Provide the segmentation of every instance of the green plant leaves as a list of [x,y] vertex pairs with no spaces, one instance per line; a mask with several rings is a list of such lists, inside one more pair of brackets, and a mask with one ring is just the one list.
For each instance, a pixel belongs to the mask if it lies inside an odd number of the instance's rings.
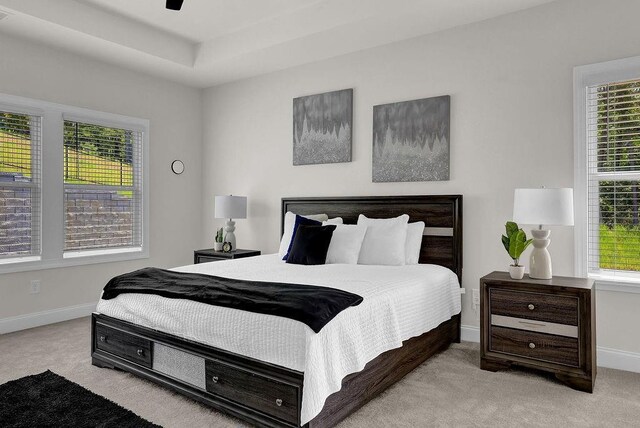
[[504,247],[507,252],[509,252],[510,241],[508,237],[503,235],[502,236],[502,242]]
[[521,254],[522,254],[528,245],[527,243],[526,236],[525,232],[521,229],[517,230],[519,231],[514,232],[511,236],[509,244],[509,254],[512,259],[519,259]]
[[532,239],[527,240],[526,233],[521,229],[518,226],[515,222],[507,222],[505,226],[507,236],[502,235],[502,243],[511,258],[515,261],[516,265],[521,255],[532,242]]
[[511,238],[511,235],[514,233],[518,232],[519,228],[517,224],[517,223],[509,221],[505,224],[506,234],[507,238]]

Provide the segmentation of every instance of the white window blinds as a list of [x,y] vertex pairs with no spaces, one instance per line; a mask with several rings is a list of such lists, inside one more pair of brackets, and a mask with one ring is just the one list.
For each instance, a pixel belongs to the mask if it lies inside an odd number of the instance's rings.
[[640,79],[587,87],[588,184],[588,216],[589,220],[588,241],[588,268],[590,273],[613,275],[625,275],[640,273],[640,223],[639,214],[640,192]]
[[64,120],[64,166],[65,252],[93,250],[106,250],[118,248],[142,246],[142,147],[143,131],[116,128],[68,120]]
[[41,193],[40,180],[41,117],[5,111],[0,111],[0,259],[7,259],[17,257],[40,256]]

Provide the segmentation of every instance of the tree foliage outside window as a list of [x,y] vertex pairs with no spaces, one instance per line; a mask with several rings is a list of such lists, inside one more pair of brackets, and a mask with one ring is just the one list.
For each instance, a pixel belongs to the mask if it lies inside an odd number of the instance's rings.
[[64,121],[64,175],[65,183],[74,184],[88,184],[122,186],[133,186],[133,135],[132,131],[71,121]]
[[629,271],[640,271],[640,224],[639,213],[640,179],[633,174],[640,174],[640,80],[604,85],[597,87],[596,149],[597,181],[599,204],[599,242],[600,268],[605,269]]
[[0,112],[0,173],[12,174],[23,177],[31,177],[32,160],[31,159],[31,117],[27,115],[4,112]]

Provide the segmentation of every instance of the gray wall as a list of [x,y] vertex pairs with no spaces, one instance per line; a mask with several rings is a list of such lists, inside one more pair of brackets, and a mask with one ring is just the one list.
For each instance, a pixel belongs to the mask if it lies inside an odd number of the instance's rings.
[[[574,66],[640,55],[640,33],[637,27],[640,3],[632,0],[557,1],[544,6],[463,27],[210,89],[204,95],[203,198],[204,202],[202,244],[209,242],[220,222],[213,219],[213,195],[230,193],[249,196],[248,220],[237,220],[238,247],[276,252],[279,238],[280,197],[289,196],[429,194],[464,193],[464,288],[477,288],[479,277],[493,270],[505,270],[510,261],[499,240],[505,220],[511,219],[514,187],[573,186],[573,128],[572,72]],[[371,183],[372,105],[436,96],[451,94],[451,180],[445,182]],[[292,98],[344,88],[354,88],[353,163],[292,167]],[[598,345],[640,353],[637,327],[640,323],[640,294],[598,292]],[[573,275],[573,228],[552,228],[551,250],[556,275]],[[478,326],[478,313],[471,308],[471,292],[464,296],[463,325]]]
[[[97,302],[102,288],[112,276],[144,266],[170,267],[192,263],[193,249],[200,244],[202,211],[201,162],[201,91],[184,86],[105,64],[41,45],[12,38],[0,33],[0,92],[20,96],[136,117],[150,119],[150,259],[125,262],[107,263],[0,275],[0,320],[33,313]],[[186,166],[185,174],[177,176],[170,172],[170,162],[175,159],[182,159]],[[31,279],[40,279],[42,283],[40,294],[28,294]]]

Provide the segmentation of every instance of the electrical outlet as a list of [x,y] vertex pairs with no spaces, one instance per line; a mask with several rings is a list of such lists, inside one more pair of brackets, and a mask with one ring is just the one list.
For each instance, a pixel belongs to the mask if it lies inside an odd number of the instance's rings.
[[41,280],[31,280],[30,285],[30,294],[36,294],[40,293],[41,285]]
[[473,289],[472,292],[472,301],[474,310],[478,310],[477,309],[480,304],[480,300],[479,289]]

